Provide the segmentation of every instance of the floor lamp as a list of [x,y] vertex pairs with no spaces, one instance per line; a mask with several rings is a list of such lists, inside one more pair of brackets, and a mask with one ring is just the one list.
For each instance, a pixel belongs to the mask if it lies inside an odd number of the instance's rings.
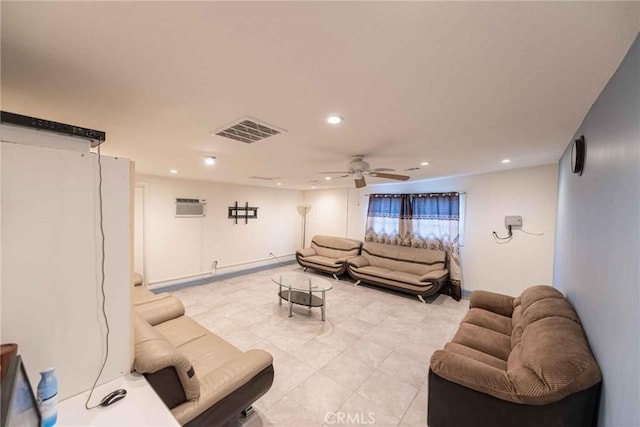
[[303,227],[302,246],[300,247],[304,248],[305,247],[306,235],[306,218],[307,214],[311,207],[309,204],[303,204],[305,205],[301,205],[297,206],[298,211],[303,217]]

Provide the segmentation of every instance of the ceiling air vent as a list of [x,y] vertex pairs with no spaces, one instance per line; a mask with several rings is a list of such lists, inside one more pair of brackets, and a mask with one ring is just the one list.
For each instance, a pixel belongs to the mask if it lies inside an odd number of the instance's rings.
[[206,201],[203,199],[179,198],[175,198],[175,217],[205,217],[205,209]]
[[249,117],[245,117],[237,121],[213,132],[213,134],[219,136],[250,144],[255,142],[286,131],[285,130]]

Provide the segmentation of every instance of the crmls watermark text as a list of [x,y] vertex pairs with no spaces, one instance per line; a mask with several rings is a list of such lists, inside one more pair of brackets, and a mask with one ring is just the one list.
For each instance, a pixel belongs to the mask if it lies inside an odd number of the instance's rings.
[[375,423],[375,413],[371,412],[351,412],[347,413],[343,412],[326,412],[324,419],[325,423],[331,425],[338,425],[342,424],[349,425],[357,424],[364,425],[371,425]]

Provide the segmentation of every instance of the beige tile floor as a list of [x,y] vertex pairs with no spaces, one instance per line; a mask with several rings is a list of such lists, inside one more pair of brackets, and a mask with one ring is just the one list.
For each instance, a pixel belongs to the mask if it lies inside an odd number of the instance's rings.
[[274,358],[275,379],[272,388],[253,405],[256,413],[241,422],[244,427],[273,426],[289,426],[296,427],[360,425],[379,426],[426,426],[428,366],[431,354],[450,339],[468,309],[468,300],[457,301],[441,295],[430,304],[423,304],[413,297],[400,295],[364,286],[356,286],[347,277],[338,281],[324,275],[320,276],[333,283],[333,289],[327,293],[326,322],[320,320],[320,310],[294,306],[293,317],[289,318],[287,304],[278,305],[277,286],[270,279],[274,274],[284,271],[302,271],[298,266],[287,265],[269,270],[179,290],[172,293],[183,301],[188,315],[241,349],[259,348],[270,352]]

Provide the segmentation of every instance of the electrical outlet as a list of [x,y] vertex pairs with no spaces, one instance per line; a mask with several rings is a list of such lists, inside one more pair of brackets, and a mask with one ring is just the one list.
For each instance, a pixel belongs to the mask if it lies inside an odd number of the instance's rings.
[[521,229],[522,227],[522,217],[520,216],[505,216],[505,228],[509,228],[510,225],[512,229]]

